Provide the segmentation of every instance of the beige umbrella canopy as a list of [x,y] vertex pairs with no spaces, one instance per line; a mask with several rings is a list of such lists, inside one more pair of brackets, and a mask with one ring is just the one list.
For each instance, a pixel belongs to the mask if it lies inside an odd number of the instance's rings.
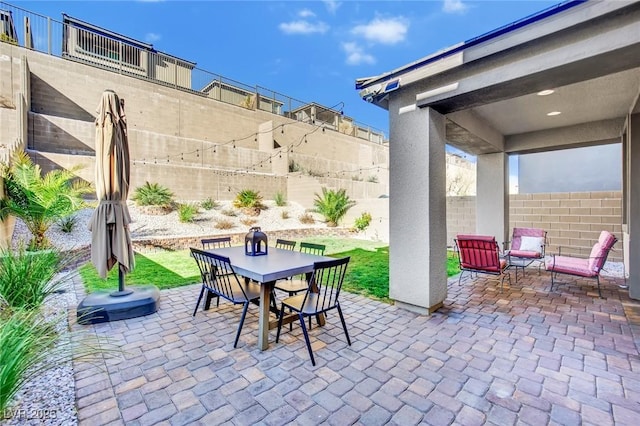
[[99,204],[94,212],[88,227],[92,233],[91,258],[93,264],[102,278],[106,277],[109,270],[117,263],[120,277],[119,291],[124,292],[123,274],[130,272],[135,266],[134,256],[129,229],[131,219],[126,203],[129,189],[130,173],[129,152],[124,105],[115,92],[105,89],[97,110],[95,148],[96,153],[95,184]]

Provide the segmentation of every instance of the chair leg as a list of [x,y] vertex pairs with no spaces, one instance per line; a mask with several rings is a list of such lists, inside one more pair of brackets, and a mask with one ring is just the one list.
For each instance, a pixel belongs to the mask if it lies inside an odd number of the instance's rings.
[[551,275],[551,283],[550,292],[554,291],[553,290],[554,282],[554,276],[555,274],[552,270]]
[[283,303],[282,305],[278,321],[278,325],[276,339],[276,343],[278,343],[282,325],[284,314],[284,310],[285,308]]
[[461,280],[462,276],[465,271],[463,269],[460,273],[458,283],[458,285],[461,285]]
[[303,314],[299,312],[299,318],[304,336],[307,347],[312,363],[313,366],[315,366],[315,360],[312,351],[308,334],[305,323]]
[[599,279],[599,275],[597,275],[596,278],[598,288],[599,298],[602,298],[601,289]]
[[203,296],[204,290],[205,292],[205,287],[203,286],[202,285],[200,294],[199,296],[192,316],[196,317],[195,316],[196,313]]
[[249,304],[249,302],[247,302],[243,304],[243,310],[238,329],[234,344],[234,348],[236,348],[243,325],[248,308]]
[[349,335],[347,329],[343,314],[341,308],[339,304],[337,304],[337,308],[340,318],[347,340],[349,346],[351,346],[351,343]]

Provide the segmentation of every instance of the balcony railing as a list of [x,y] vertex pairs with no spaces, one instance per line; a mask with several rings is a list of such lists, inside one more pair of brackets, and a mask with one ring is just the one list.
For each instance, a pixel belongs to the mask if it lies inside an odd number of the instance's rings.
[[259,110],[301,121],[323,126],[329,129],[376,143],[387,143],[387,139],[382,131],[342,116],[340,112],[312,103],[301,101],[260,86],[251,86],[196,67],[195,64],[164,53],[155,51],[150,45],[123,37],[108,36],[100,32],[93,26],[85,26],[61,22],[0,1],[0,13],[3,17],[0,34],[6,34],[0,40],[13,43],[30,49],[152,82],[249,109]]

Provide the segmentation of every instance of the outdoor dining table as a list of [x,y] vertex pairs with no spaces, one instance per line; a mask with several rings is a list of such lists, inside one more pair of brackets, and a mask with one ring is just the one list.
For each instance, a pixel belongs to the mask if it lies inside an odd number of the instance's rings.
[[[268,336],[269,330],[277,327],[277,320],[269,322],[269,317],[272,291],[277,280],[300,274],[305,274],[309,277],[313,270],[314,262],[332,260],[333,258],[271,247],[268,248],[268,254],[256,256],[245,255],[245,246],[234,246],[205,250],[216,255],[228,257],[234,270],[237,274],[260,283],[261,289],[259,304],[258,346],[261,350],[265,350],[269,347]],[[283,322],[287,323],[298,317],[292,316]],[[324,317],[319,318],[320,325],[323,325]]]

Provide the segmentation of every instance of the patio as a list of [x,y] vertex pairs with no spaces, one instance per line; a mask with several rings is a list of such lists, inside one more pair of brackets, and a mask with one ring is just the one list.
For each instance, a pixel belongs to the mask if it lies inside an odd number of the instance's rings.
[[582,424],[612,425],[637,424],[640,402],[640,305],[618,286],[622,279],[603,277],[603,298],[599,300],[593,280],[568,280],[549,295],[550,275],[532,270],[501,292],[492,278],[468,278],[458,287],[457,277],[450,278],[444,307],[428,317],[345,292],[342,303],[353,345],[346,344],[337,314],[330,316],[324,329],[314,326],[310,334],[318,366],[312,368],[299,327],[283,333],[280,344],[275,344],[275,329],[270,332],[271,347],[263,353],[257,349],[257,309],[251,306],[237,349],[232,349],[240,308],[227,303],[190,317],[200,287],[196,285],[162,292],[160,311],[145,317],[91,326],[97,335],[110,336],[123,350],[122,357],[107,360],[104,372],[88,364],[76,364],[76,401],[80,424],[270,424],[421,424]]

